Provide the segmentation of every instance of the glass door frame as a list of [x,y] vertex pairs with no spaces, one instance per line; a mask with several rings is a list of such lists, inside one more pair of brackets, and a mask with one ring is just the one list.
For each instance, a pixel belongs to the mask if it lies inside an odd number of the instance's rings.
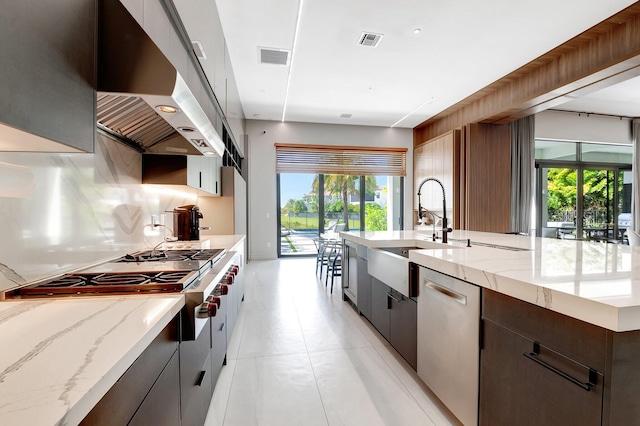
[[[581,240],[584,233],[584,170],[605,170],[614,172],[614,182],[618,182],[619,177],[622,171],[631,170],[631,165],[615,163],[602,163],[573,161],[535,160],[535,184],[536,232],[536,236],[541,238],[543,225],[542,222],[542,190],[547,186],[543,178],[542,169],[547,168],[564,168],[576,170],[576,218],[575,222],[576,234],[576,239]],[[614,227],[614,235],[618,236],[618,229],[619,203],[620,195],[617,185],[614,185],[613,204],[613,215],[612,219]]]
[[[282,254],[282,238],[280,232],[282,224],[281,221],[282,208],[281,201],[281,182],[280,173],[276,173],[276,206],[277,210],[276,214],[277,222],[277,244],[276,248],[277,257],[289,257],[292,255]],[[366,210],[365,206],[366,188],[366,183],[365,176],[359,176],[359,194],[360,212],[359,216],[360,226],[360,230],[364,231],[366,227]],[[404,188],[405,177],[400,175],[399,192],[399,197],[400,209],[398,221],[400,230],[404,229]],[[325,209],[324,196],[318,196],[318,235],[322,235],[325,231],[324,223],[325,217]],[[325,174],[318,173],[318,188],[322,188],[322,193],[324,193],[324,188]],[[310,254],[310,256],[315,256],[315,254]]]

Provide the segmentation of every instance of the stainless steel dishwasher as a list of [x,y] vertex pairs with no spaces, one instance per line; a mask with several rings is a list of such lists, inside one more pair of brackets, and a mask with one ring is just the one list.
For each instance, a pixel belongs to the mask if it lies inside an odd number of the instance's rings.
[[420,266],[419,279],[417,341],[417,371],[419,376],[425,383],[464,425],[477,425],[478,414],[480,313],[480,287]]

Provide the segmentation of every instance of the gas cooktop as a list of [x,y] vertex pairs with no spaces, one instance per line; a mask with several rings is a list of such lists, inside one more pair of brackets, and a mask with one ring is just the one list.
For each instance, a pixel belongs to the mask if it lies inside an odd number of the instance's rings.
[[201,250],[166,250],[168,251],[151,250],[140,252],[133,254],[128,254],[115,262],[119,263],[126,262],[128,263],[133,262],[181,261],[198,260],[213,260],[223,253],[224,249],[203,249]]
[[139,293],[180,292],[198,277],[198,271],[162,271],[164,272],[138,273],[83,273],[67,274],[55,279],[42,283],[25,286],[14,291],[11,297],[36,297],[82,295],[93,295],[100,294],[105,295]]
[[70,273],[45,282],[29,285],[17,289],[4,297],[11,298],[43,297],[84,295],[104,295],[142,293],[181,292],[188,287],[223,257],[226,252],[224,249],[204,249],[202,250],[171,250],[167,251],[149,250],[127,255],[112,262],[109,262],[74,273]]

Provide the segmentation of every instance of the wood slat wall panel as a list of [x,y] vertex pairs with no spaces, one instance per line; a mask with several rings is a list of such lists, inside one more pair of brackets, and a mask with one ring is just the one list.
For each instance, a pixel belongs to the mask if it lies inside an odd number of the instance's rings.
[[414,146],[469,123],[482,122],[505,123],[557,105],[570,93],[577,95],[600,89],[640,74],[640,1],[554,49],[423,123],[414,129]]
[[[417,218],[418,202],[417,191],[422,180],[428,177],[435,177],[444,184],[447,201],[447,216],[450,227],[459,228],[459,222],[458,203],[460,198],[459,191],[460,186],[459,181],[460,172],[459,149],[460,131],[453,131],[418,146],[414,151],[414,217]],[[441,190],[435,182],[428,182],[423,187],[421,193],[421,203],[423,207],[442,216],[442,197]]]
[[504,233],[509,231],[510,223],[510,175],[511,171],[510,146],[511,131],[509,125],[477,124],[471,124],[466,127],[467,136],[466,153],[465,160],[466,164],[465,201],[465,229],[479,231]]

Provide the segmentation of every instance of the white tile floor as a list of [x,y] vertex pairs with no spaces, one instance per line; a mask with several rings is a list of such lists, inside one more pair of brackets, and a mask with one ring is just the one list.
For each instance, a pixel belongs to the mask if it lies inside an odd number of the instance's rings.
[[315,275],[315,258],[288,258],[271,261],[252,261],[247,266],[245,276],[245,296],[228,350],[227,365],[223,368],[215,390],[205,425],[210,426],[233,425],[395,425],[454,425],[458,423],[423,383],[412,369],[363,317],[359,316],[352,306],[342,301],[339,286],[332,296]]

